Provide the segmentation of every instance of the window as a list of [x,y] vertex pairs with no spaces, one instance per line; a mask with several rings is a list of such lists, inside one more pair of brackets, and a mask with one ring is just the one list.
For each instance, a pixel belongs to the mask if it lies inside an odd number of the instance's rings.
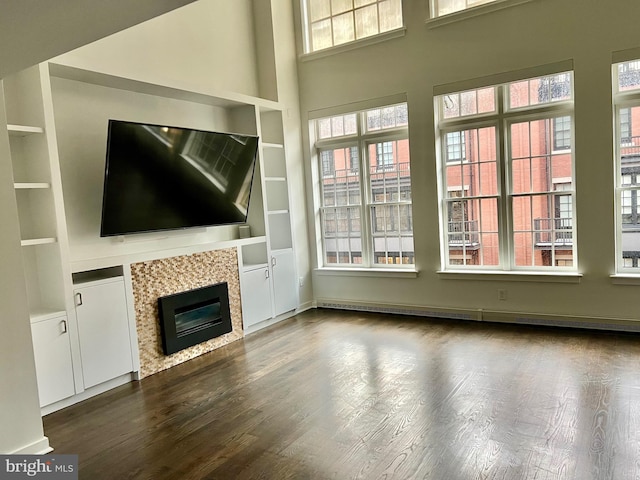
[[562,117],[553,118],[553,150],[567,150],[571,148],[571,119],[567,116]]
[[393,142],[384,142],[376,144],[376,166],[377,170],[385,170],[388,168],[392,168],[394,163]]
[[357,174],[359,171],[359,160],[358,147],[355,146],[351,146],[349,152],[349,163],[352,174],[353,173]]
[[570,72],[466,91],[442,95],[435,100],[440,144],[438,155],[441,175],[440,201],[443,262],[443,269],[480,269],[523,270],[576,269],[573,161],[572,148],[573,97]]
[[631,108],[620,108],[619,114],[620,132],[620,144],[628,144],[632,143]]
[[497,0],[431,0],[432,8],[432,16],[437,17],[461,11],[478,6],[488,4]]
[[321,222],[321,234],[324,266],[408,266],[414,264],[413,234],[407,108],[405,103],[313,120],[316,137],[315,144],[321,174],[320,185],[321,192],[319,209]]
[[307,53],[325,49],[400,28],[403,24],[401,0],[303,0],[303,12],[305,20],[306,45],[305,49]]
[[334,152],[330,150],[320,151],[322,174],[325,177],[330,177],[334,175],[335,169]]
[[446,155],[446,162],[453,162],[457,161],[464,160],[465,156],[465,137],[463,132],[450,132],[445,135]]
[[614,86],[616,156],[615,160],[616,178],[616,220],[617,239],[616,243],[617,271],[621,273],[640,273],[640,266],[638,260],[640,256],[640,206],[639,202],[640,182],[640,132],[637,127],[637,121],[640,116],[640,61],[631,61],[617,64],[613,66]]

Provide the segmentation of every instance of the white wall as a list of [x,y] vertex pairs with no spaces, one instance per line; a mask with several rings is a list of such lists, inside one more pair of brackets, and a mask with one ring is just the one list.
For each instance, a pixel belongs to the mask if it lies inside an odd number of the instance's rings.
[[[0,205],[4,206],[0,210],[0,253],[0,323],[2,330],[0,337],[0,399],[0,453],[39,453],[48,448],[48,441],[43,434],[38,397],[25,282],[23,271],[15,193],[12,182],[13,175],[10,161],[0,161]],[[9,159],[9,148],[2,90],[0,87],[0,159]]]
[[[319,275],[314,276],[315,298],[376,303],[574,315],[590,317],[637,319],[637,287],[613,284],[609,276],[614,270],[614,228],[611,81],[612,52],[640,46],[637,28],[640,4],[630,0],[597,1],[593,0],[537,0],[445,25],[429,26],[424,23],[428,16],[427,1],[404,0],[405,36],[365,47],[299,62],[299,75],[302,119],[314,110],[406,92],[409,107],[416,261],[420,274],[416,279],[404,279]],[[488,281],[484,278],[446,279],[436,273],[440,266],[433,103],[433,87],[567,60],[573,60],[575,76],[575,140],[579,271],[585,275],[579,284],[504,281]],[[508,300],[498,301],[497,289],[507,289]],[[311,204],[312,179],[307,168],[308,199]],[[309,219],[315,212],[309,209]]]
[[155,83],[168,83],[180,85],[187,89],[217,89],[258,96],[258,86],[251,0],[200,0],[179,9],[57,57],[55,61],[90,70],[109,72],[114,75],[137,78]]
[[0,79],[4,77],[67,51],[179,7],[195,0],[138,0],[134,2],[127,0],[111,0],[107,2],[91,0],[58,0],[54,2],[33,2],[29,1],[3,2],[1,7],[2,11],[0,18],[0,43],[3,47],[0,51]]

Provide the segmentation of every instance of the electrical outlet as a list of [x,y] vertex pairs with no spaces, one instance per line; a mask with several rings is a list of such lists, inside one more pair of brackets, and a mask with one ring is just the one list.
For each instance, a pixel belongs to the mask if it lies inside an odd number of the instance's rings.
[[299,287],[303,287],[304,285],[304,277],[300,276],[299,279]]
[[502,301],[507,300],[507,290],[505,289],[498,289],[498,299]]

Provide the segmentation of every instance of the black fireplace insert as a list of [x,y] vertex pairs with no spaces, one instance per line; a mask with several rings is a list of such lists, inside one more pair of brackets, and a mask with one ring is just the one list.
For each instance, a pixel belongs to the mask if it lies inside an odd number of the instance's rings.
[[228,287],[226,282],[165,296],[158,299],[163,352],[168,355],[232,331],[228,294]]

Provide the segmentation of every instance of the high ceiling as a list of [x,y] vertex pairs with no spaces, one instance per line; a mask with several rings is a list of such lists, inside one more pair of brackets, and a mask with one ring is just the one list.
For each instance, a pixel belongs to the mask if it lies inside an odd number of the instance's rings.
[[0,78],[132,26],[192,2],[195,0],[40,0],[0,0]]

